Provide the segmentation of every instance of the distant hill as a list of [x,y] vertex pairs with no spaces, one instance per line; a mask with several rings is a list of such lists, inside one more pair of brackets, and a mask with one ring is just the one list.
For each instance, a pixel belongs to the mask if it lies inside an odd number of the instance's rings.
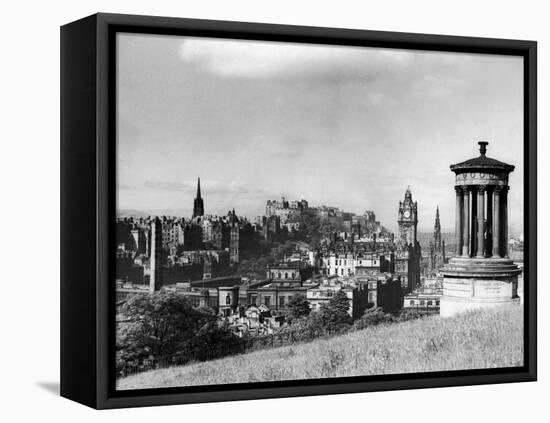
[[395,324],[374,326],[344,335],[294,345],[256,351],[205,362],[153,370],[121,378],[117,382],[117,389],[160,388],[199,385],[241,383],[369,375],[515,367],[523,365],[523,307],[518,305],[489,310],[480,310],[445,319],[435,316]]
[[[429,251],[429,244],[433,239],[433,232],[420,232],[420,230],[417,234],[417,238],[421,246],[423,251]],[[441,236],[446,245],[446,251],[450,252],[454,251],[455,245],[455,234],[452,232],[442,232]]]
[[151,213],[146,212],[138,210],[130,209],[121,209],[117,211],[117,217],[123,218],[126,217],[132,217],[143,218],[147,217],[151,215]]

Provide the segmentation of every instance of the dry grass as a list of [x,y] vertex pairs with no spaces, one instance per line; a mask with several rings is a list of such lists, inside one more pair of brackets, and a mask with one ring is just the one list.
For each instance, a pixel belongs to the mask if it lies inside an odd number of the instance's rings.
[[149,371],[117,380],[117,389],[131,389],[288,380],[366,375],[507,367],[523,365],[523,308],[518,305],[499,309],[478,311],[446,319],[435,316],[397,324],[377,326],[337,337],[228,357],[212,361]]

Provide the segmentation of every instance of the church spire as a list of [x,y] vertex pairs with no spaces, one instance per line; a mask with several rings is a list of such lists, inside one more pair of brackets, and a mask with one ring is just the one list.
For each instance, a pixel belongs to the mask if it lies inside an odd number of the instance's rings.
[[203,216],[204,214],[204,204],[203,200],[201,196],[200,179],[198,176],[198,180],[196,197],[194,200],[193,214],[192,218]]
[[440,220],[439,207],[437,206],[436,210],[436,214],[434,228],[434,235],[433,239],[435,246],[436,251],[441,251],[442,246],[441,227]]

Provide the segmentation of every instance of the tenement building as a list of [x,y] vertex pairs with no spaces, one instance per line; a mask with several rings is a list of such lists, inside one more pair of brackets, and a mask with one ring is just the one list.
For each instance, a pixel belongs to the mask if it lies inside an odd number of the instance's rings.
[[448,316],[470,309],[520,302],[517,294],[518,276],[521,271],[508,256],[508,207],[509,175],[515,167],[486,156],[487,142],[479,142],[480,150],[479,157],[449,166],[455,174],[456,208],[456,230],[457,254],[443,269],[443,296],[441,300],[441,316]]

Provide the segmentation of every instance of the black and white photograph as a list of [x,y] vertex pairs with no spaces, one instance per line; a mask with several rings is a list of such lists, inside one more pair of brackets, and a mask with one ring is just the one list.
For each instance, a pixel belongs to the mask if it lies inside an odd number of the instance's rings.
[[116,304],[115,318],[116,391],[458,371],[521,368],[525,362],[524,288],[530,281],[524,277],[525,166],[524,147],[524,60],[523,56],[139,33],[120,31],[116,36],[116,230],[109,253],[116,264],[111,284]]
[[2,32],[2,305],[2,376],[0,422],[153,423],[243,423],[251,419],[264,423],[337,423],[351,419],[375,423],[536,423],[545,419],[550,388],[550,365],[543,365],[550,347],[550,307],[546,258],[550,256],[550,165],[550,29],[544,1],[526,0],[519,2],[404,0],[370,2],[351,0],[206,0],[198,1],[94,0],[6,2]]

